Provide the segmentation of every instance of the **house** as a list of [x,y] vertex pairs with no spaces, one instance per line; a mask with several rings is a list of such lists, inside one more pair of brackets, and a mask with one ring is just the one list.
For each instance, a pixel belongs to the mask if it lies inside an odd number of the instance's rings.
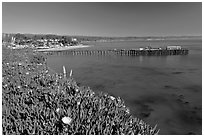
[[149,50],[153,48],[150,46],[145,47],[146,50]]
[[76,38],[72,38],[72,41],[77,41],[77,39]]
[[177,50],[182,49],[181,46],[167,46],[167,49],[170,50],[175,50],[176,49]]
[[142,47],[140,47],[139,50],[144,50],[144,48]]
[[61,42],[60,45],[62,48],[64,46]]

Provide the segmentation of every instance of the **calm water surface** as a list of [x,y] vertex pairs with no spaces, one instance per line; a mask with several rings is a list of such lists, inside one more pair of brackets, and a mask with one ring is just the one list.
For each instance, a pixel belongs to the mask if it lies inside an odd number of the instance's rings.
[[189,55],[185,56],[138,56],[134,57],[128,56],[101,56],[93,55],[95,56],[77,55],[74,56],[70,55],[53,55],[48,57],[48,66],[56,72],[62,73],[62,66],[64,65],[67,71],[73,70],[73,75],[76,81],[85,86],[89,86],[97,92],[103,91],[115,96],[119,96],[123,98],[126,104],[130,109],[130,111],[133,115],[142,119],[153,127],[156,123],[160,129],[160,134],[201,134],[202,126],[202,40],[173,40],[171,41],[132,41],[99,43],[96,42],[88,43],[95,46],[87,48],[87,50],[98,49],[112,49],[116,48],[121,49],[128,49],[142,47],[146,46],[159,47],[176,44],[189,49],[190,51]]

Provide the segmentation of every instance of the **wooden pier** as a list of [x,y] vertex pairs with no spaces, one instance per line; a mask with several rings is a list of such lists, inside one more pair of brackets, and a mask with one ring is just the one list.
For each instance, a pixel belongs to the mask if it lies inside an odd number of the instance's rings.
[[127,50],[123,49],[119,50],[120,49],[116,49],[112,50],[75,50],[57,51],[43,51],[48,55],[85,55],[89,56],[96,55],[104,56],[109,55],[129,56],[159,56],[176,55],[187,55],[189,51],[186,49],[175,49],[171,50],[163,49],[155,49],[143,50],[133,49]]

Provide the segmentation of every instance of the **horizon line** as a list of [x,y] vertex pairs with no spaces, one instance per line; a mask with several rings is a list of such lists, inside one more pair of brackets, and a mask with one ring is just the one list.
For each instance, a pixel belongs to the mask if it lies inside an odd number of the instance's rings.
[[2,32],[2,34],[22,34],[26,35],[24,34],[39,35],[50,35],[65,36],[72,36],[81,37],[79,36],[88,37],[103,37],[116,38],[120,38],[135,37],[202,37],[202,33],[201,35],[167,35],[163,36],[159,35],[155,35],[139,36],[109,36],[93,35],[80,35],[64,34],[48,33],[21,33],[17,32],[19,33],[14,33]]

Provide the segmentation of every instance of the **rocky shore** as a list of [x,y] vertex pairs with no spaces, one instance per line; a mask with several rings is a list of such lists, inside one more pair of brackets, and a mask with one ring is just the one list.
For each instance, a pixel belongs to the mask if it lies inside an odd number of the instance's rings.
[[158,134],[159,130],[155,127],[152,127],[141,120],[132,116],[121,98],[111,96],[106,93],[96,93],[87,87],[78,86],[72,77],[66,77],[62,74],[57,74],[50,71],[46,64],[46,57],[45,55],[30,49],[12,50],[3,48],[2,54],[2,134],[7,135],[78,135],[135,135],[139,134],[150,135]]

